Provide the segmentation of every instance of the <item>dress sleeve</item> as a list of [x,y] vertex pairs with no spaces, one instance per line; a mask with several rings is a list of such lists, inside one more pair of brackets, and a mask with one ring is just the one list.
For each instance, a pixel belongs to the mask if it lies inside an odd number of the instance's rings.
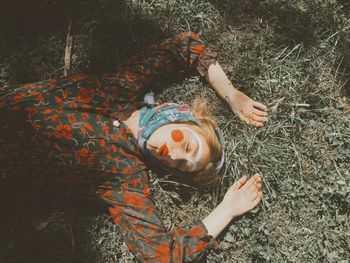
[[176,228],[170,231],[165,228],[155,208],[154,202],[151,196],[146,172],[132,174],[128,181],[120,181],[118,187],[111,188],[110,190],[101,190],[99,194],[101,198],[108,202],[110,206],[109,210],[114,222],[119,228],[124,240],[139,262],[185,262],[197,259],[204,252],[206,248],[213,248],[217,246],[215,239],[208,235],[207,229],[201,221],[197,221],[189,228]]
[[185,32],[165,40],[160,43],[148,46],[144,51],[128,60],[127,62],[117,66],[113,75],[104,76],[103,78],[106,84],[112,86],[115,82],[120,83],[122,82],[127,85],[129,89],[133,91],[134,95],[138,97],[149,91],[150,86],[155,84],[158,80],[168,77],[181,70],[184,70],[188,73],[195,73],[204,77],[210,65],[216,62],[216,53],[208,50],[205,43],[196,33],[190,32]]

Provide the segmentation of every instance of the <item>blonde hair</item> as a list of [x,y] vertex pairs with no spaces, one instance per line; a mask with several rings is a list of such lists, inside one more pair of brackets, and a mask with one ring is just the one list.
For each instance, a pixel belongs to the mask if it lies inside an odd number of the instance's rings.
[[216,168],[215,163],[220,160],[223,152],[222,146],[219,140],[215,130],[216,124],[213,119],[210,113],[207,102],[205,98],[201,96],[197,96],[195,100],[193,101],[192,106],[194,113],[194,115],[199,122],[199,126],[193,125],[198,132],[206,139],[210,150],[211,156],[210,161],[203,170],[194,173],[192,179],[194,183],[202,187],[209,187],[218,181],[220,175],[216,172]]

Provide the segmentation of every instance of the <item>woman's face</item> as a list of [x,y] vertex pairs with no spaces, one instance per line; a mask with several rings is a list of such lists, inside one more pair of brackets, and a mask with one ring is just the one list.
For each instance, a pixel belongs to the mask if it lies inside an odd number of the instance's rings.
[[183,171],[190,172],[199,171],[203,169],[210,160],[209,147],[205,139],[198,131],[199,127],[198,128],[188,124],[176,123],[162,126],[152,134],[147,142],[147,148],[151,153],[154,156],[167,166],[173,168]]

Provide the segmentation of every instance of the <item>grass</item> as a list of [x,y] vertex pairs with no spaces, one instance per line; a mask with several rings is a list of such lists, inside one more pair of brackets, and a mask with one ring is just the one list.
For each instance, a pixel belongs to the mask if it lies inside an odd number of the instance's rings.
[[[269,123],[261,129],[247,127],[239,121],[209,87],[197,77],[189,77],[174,83],[158,97],[159,102],[172,101],[189,104],[199,92],[207,97],[216,119],[226,136],[227,170],[218,189],[210,194],[192,190],[190,196],[180,194],[189,191],[188,187],[163,182],[152,175],[152,186],[159,210],[167,226],[185,226],[207,214],[222,197],[227,187],[239,177],[261,172],[264,179],[264,200],[259,207],[228,227],[219,239],[220,248],[207,254],[205,261],[216,262],[347,262],[350,257],[350,117],[349,87],[350,65],[350,5],[344,0],[288,0],[217,1],[213,0],[171,1],[156,0],[134,1],[61,1],[55,4],[49,1],[38,0],[33,7],[18,0],[4,5],[6,22],[1,20],[0,73],[0,84],[19,83],[60,76],[62,71],[66,30],[69,18],[73,18],[73,31],[74,39],[72,72],[98,73],[109,71],[113,64],[121,61],[151,42],[187,30],[198,32],[211,48],[219,52],[219,61],[236,87],[269,106]],[[24,214],[9,208],[8,222],[1,227],[2,238],[0,250],[0,261],[9,262],[133,262],[133,257],[123,243],[106,213],[95,207],[57,200],[41,201],[46,196],[34,187],[8,203],[8,207],[26,202],[28,206]],[[21,17],[14,3],[22,5]],[[53,18],[53,10],[60,15]],[[1,170],[5,176],[10,172]]]

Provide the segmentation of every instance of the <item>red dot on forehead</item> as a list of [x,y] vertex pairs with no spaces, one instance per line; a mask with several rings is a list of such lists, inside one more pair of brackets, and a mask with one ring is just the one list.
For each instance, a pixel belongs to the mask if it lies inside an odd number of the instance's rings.
[[171,133],[171,135],[172,139],[176,142],[180,142],[184,139],[184,135],[182,131],[178,130],[173,130]]

